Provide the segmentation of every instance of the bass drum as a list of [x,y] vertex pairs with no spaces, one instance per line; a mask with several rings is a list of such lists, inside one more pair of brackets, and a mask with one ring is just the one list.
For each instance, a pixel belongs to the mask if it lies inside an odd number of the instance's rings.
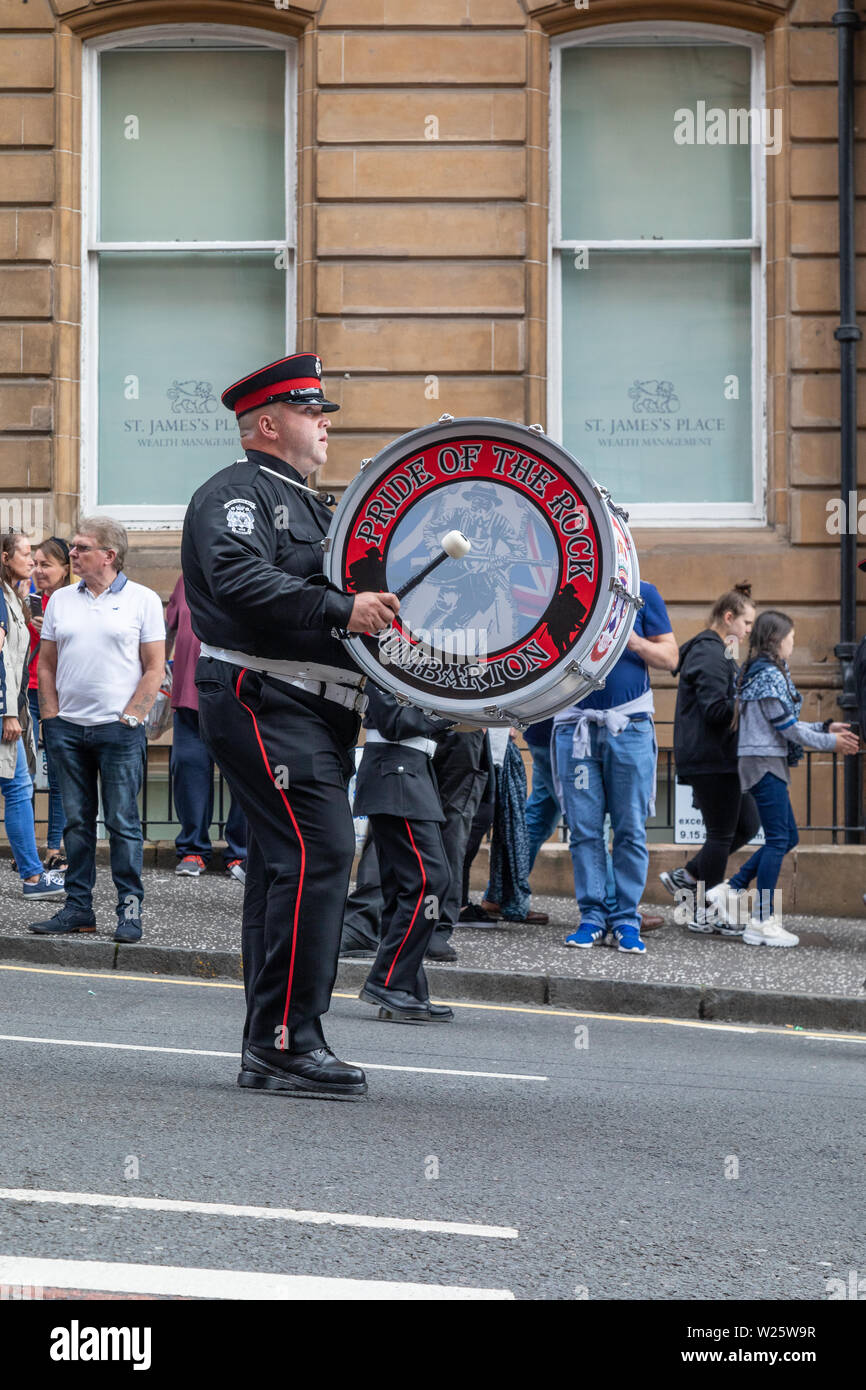
[[383,590],[397,592],[442,552],[441,540],[449,531],[461,531],[472,547],[463,558],[447,557],[405,596],[392,627],[377,636],[365,634],[345,639],[353,660],[375,683],[426,712],[473,726],[512,725],[522,728],[573,703],[600,686],[626,645],[640,601],[638,561],[625,514],[567,451],[544,435],[542,430],[496,419],[442,417],[438,423],[403,435],[365,463],[342,497],[324,546],[326,577],[346,591]]

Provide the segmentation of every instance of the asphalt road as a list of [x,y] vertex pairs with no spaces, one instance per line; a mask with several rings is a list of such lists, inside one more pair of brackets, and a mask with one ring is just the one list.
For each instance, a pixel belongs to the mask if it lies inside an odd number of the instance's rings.
[[[368,1065],[369,1098],[356,1104],[299,1100],[240,1090],[234,1084],[244,996],[234,984],[0,965],[0,1282],[24,1260],[91,1261],[229,1272],[211,1276],[222,1293],[243,1287],[283,1298],[290,1284],[237,1281],[237,1274],[421,1285],[431,1295],[456,1288],[526,1299],[822,1299],[829,1280],[866,1272],[862,1147],[866,1038],[753,1028],[601,1017],[539,1009],[458,1004],[454,1025],[380,1025],[371,1008],[345,996],[334,998],[327,1033],[339,1056]],[[56,1192],[89,1195],[90,1205],[34,1197]],[[176,1211],[157,1206],[165,1200],[199,1203],[204,1209]],[[150,1199],[158,1209],[117,1206],[117,1198]],[[96,1288],[123,1288],[107,1272]],[[227,1203],[272,1213],[226,1212]],[[195,1294],[197,1274],[179,1291]],[[397,1230],[369,1218],[394,1218]]]

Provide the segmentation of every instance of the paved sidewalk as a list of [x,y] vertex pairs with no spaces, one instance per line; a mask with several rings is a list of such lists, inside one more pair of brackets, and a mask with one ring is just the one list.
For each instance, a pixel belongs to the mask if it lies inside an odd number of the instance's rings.
[[[460,927],[455,934],[459,963],[430,968],[438,997],[504,999],[637,1014],[667,1012],[686,1017],[712,1017],[866,1030],[866,924],[860,919],[786,917],[786,925],[801,936],[801,946],[787,950],[748,947],[736,939],[698,936],[673,921],[673,905],[662,909],[666,926],[646,934],[648,951],[640,958],[600,945],[588,950],[566,948],[562,942],[578,920],[573,899],[536,897],[532,907],[550,913],[550,926],[539,928],[501,922],[494,928]],[[156,972],[240,977],[239,935],[242,886],[222,873],[207,873],[198,879],[180,878],[161,868],[145,868],[145,931],[141,945],[117,948],[112,942],[114,890],[106,867],[98,867],[96,895],[98,931],[96,937],[36,938],[27,929],[29,922],[51,916],[60,904],[25,902],[7,862],[0,862],[0,958]],[[363,962],[344,962],[338,986],[355,989],[367,974]]]

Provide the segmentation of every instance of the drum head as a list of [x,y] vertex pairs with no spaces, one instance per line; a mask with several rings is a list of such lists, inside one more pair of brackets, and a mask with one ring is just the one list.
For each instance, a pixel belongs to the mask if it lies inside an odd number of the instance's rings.
[[[400,612],[389,632],[349,638],[347,646],[357,664],[379,685],[422,709],[473,724],[525,723],[572,702],[593,685],[579,670],[583,653],[595,668],[603,656],[616,659],[634,620],[630,604],[611,593],[611,580],[621,574],[626,589],[637,571],[617,560],[628,528],[611,514],[603,492],[565,450],[535,430],[498,419],[447,419],[400,437],[364,466],[345,493],[332,522],[324,567],[328,578],[346,591],[399,590],[442,553],[442,538],[451,532],[463,533],[471,547],[463,557],[447,556],[401,600]],[[600,654],[593,652],[608,627]]]

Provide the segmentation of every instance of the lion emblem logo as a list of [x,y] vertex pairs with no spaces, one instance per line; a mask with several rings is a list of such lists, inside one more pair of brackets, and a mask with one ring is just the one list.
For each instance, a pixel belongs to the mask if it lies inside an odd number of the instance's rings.
[[218,403],[212,391],[212,383],[205,381],[191,379],[186,381],[174,380],[166,395],[172,403],[171,408],[173,414],[194,415],[211,414],[218,409]]
[[637,414],[652,414],[675,413],[680,407],[679,398],[675,395],[673,384],[669,381],[652,380],[640,381],[636,380],[628,392],[632,405],[633,412]]

